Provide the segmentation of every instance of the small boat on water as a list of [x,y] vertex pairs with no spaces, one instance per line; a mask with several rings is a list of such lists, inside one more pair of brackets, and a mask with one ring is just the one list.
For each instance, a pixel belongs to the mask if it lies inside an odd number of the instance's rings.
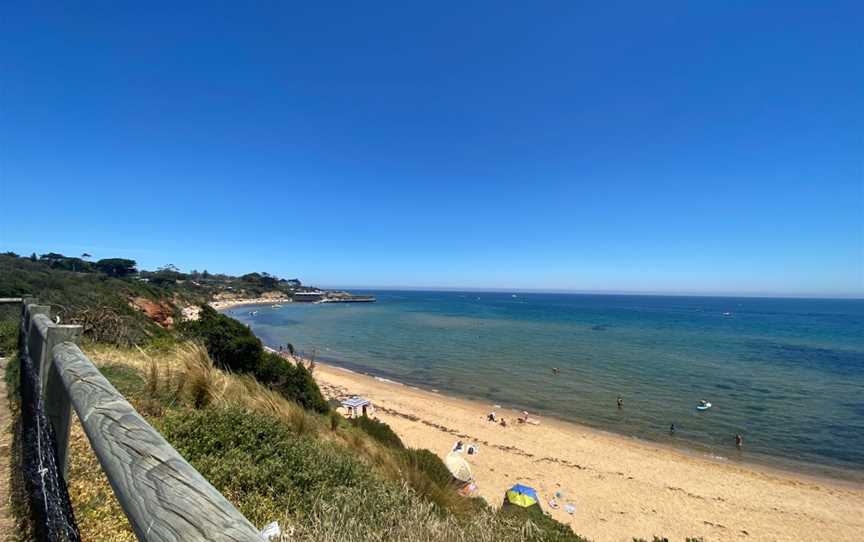
[[696,407],[697,410],[704,411],[709,409],[713,406],[710,402],[703,400],[702,399]]

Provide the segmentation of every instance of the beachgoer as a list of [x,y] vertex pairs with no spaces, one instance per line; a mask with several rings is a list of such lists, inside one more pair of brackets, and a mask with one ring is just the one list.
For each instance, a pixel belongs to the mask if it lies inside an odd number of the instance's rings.
[[452,450],[454,452],[459,452],[462,450],[463,446],[463,442],[460,440],[458,440],[454,446]]
[[496,415],[494,411],[492,412],[490,412],[487,416],[487,421],[496,422]]
[[553,367],[552,370],[554,374],[558,375],[560,373],[560,369],[557,367]]
[[674,434],[675,430],[675,426],[673,422],[670,426],[670,434]]
[[507,426],[506,421],[503,417],[502,419],[501,417],[500,424],[502,427],[506,427]]
[[623,397],[619,395],[617,399],[617,406],[619,409],[623,408]]
[[743,438],[741,434],[736,434],[735,438],[736,446],[737,448],[741,449],[743,445]]

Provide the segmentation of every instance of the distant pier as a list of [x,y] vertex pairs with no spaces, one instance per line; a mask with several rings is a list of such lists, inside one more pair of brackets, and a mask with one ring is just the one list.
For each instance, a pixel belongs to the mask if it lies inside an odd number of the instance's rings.
[[312,290],[311,291],[295,292],[292,297],[294,302],[327,303],[367,303],[376,301],[375,296],[369,295],[356,295],[348,292]]

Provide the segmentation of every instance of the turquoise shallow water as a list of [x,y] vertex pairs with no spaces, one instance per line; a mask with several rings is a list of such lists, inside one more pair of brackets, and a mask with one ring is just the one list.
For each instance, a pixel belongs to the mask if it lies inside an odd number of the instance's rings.
[[[268,346],[290,343],[308,354],[316,349],[319,359],[393,380],[565,419],[636,437],[673,443],[730,460],[751,459],[864,481],[864,300],[831,300],[538,294],[376,291],[376,304],[288,304],[281,308],[261,307],[253,318],[248,309],[234,308],[230,315],[250,325]],[[715,406],[705,414],[695,411],[696,402],[704,397]],[[745,450],[739,453],[733,444],[736,432],[745,436]],[[616,409],[616,396],[624,396],[624,409]],[[670,422],[676,425],[675,435],[669,435]]]

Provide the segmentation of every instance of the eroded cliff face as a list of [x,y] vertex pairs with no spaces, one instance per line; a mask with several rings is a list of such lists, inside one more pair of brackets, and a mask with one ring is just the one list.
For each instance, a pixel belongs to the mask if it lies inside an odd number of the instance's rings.
[[141,297],[135,297],[130,300],[129,304],[134,308],[144,313],[152,320],[163,328],[171,328],[174,324],[174,305],[168,301],[156,301]]

